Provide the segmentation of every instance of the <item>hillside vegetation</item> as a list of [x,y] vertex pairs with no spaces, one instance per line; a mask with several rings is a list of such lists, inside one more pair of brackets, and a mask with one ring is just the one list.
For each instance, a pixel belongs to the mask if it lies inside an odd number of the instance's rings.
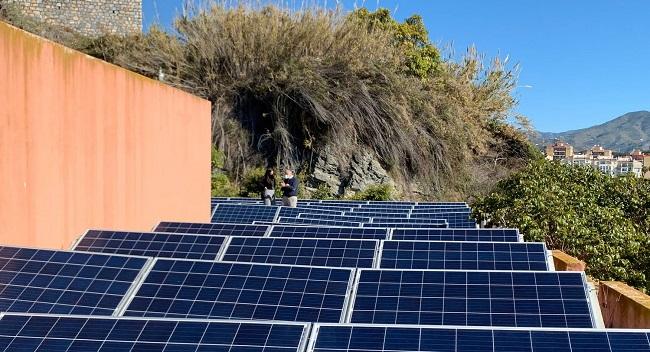
[[587,128],[559,133],[540,133],[535,142],[544,145],[552,143],[555,139],[559,139],[569,143],[578,151],[588,149],[597,144],[621,153],[628,153],[635,149],[650,150],[650,111],[637,111],[628,113],[605,123]]
[[473,206],[477,218],[487,221],[489,226],[519,228],[527,241],[543,241],[552,249],[558,249],[586,261],[589,274],[600,280],[620,280],[646,291],[650,290],[650,180],[629,177],[612,177],[604,174],[594,168],[575,166],[542,160],[532,163],[525,169],[500,182],[492,193],[477,201]]
[[[401,195],[409,197],[417,193],[424,197],[466,198],[486,190],[498,178],[521,166],[535,154],[522,132],[507,123],[516,102],[511,93],[516,83],[516,71],[497,60],[486,66],[475,50],[469,49],[462,60],[445,60],[430,41],[422,19],[416,15],[401,23],[394,20],[387,10],[370,11],[362,9],[349,13],[318,8],[294,11],[280,7],[245,4],[230,6],[225,2],[190,11],[176,19],[173,32],[154,27],[148,33],[126,37],[83,38],[77,35],[55,35],[51,28],[45,30],[29,21],[19,21],[16,13],[5,11],[5,17],[29,30],[51,37],[77,49],[206,98],[213,102],[213,138],[216,149],[224,156],[219,183],[234,187],[252,170],[266,165],[296,167],[307,182],[315,159],[320,153],[333,153],[345,157],[361,150],[372,155],[395,180]],[[340,168],[345,168],[347,160],[340,160]]]

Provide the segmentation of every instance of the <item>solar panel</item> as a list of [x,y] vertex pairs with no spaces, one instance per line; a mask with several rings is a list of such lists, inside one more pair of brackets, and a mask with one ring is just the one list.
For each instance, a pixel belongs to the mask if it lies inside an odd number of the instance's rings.
[[373,218],[373,223],[375,224],[392,223],[415,224],[439,223],[443,223],[447,220],[442,218],[432,219],[420,219],[398,218]]
[[530,270],[543,271],[549,269],[546,247],[543,243],[534,243],[476,242],[443,242],[421,241],[382,241],[380,268],[400,269],[427,269],[490,270]]
[[344,215],[357,216],[365,216],[375,218],[408,218],[409,214],[408,212],[399,213],[395,213],[392,209],[388,209],[379,211],[367,211],[364,209],[360,209],[362,210],[351,212],[345,212]]
[[425,229],[448,228],[446,221],[439,221],[441,222],[429,223],[403,223],[387,222],[375,223],[375,222],[368,224],[362,224],[362,227],[376,227],[397,228],[407,228],[411,229],[416,228],[414,229],[420,228]]
[[186,259],[197,259],[214,260],[222,246],[225,237],[221,236],[144,232],[132,232],[89,230],[75,246],[75,250],[84,251],[106,253],[158,257],[166,257]]
[[436,207],[434,208],[417,208],[411,211],[411,214],[415,215],[416,214],[424,216],[427,214],[446,213],[463,213],[467,214],[472,212],[470,208],[462,208],[458,207],[456,208],[440,207]]
[[396,324],[413,324],[475,326],[548,327],[572,327],[581,328],[594,327],[586,285],[582,272],[529,272],[413,270],[370,269],[359,269],[358,282],[350,323]]
[[296,226],[274,225],[270,232],[270,237],[287,237],[310,238],[332,238],[355,239],[372,239],[383,240],[387,239],[388,230],[385,228],[365,228],[343,227],[320,227],[310,226],[311,227]]
[[276,264],[283,264],[338,267],[349,267],[353,268],[362,267],[369,268],[373,267],[376,252],[380,241],[374,240],[330,239],[291,238],[282,238],[232,237],[221,260],[239,262],[250,262]]
[[518,229],[413,229],[395,228],[392,232],[391,239],[396,240],[413,240],[436,241],[475,241],[498,242],[519,242],[520,235]]
[[211,222],[218,223],[233,223],[250,224],[255,221],[274,221],[279,208],[274,206],[244,205],[219,204],[214,211]]
[[162,222],[155,228],[155,232],[180,233],[205,234],[229,236],[264,236],[270,226],[261,225],[239,224],[209,223],[193,223],[171,222]]
[[369,217],[340,215],[318,214],[301,213],[296,217],[301,218],[314,219],[319,220],[321,219],[326,220],[343,221],[363,223],[367,223],[371,222],[371,218]]
[[34,249],[10,247],[0,247],[0,311],[9,312],[98,315],[112,315],[144,266],[147,262],[147,258]]
[[310,322],[341,322],[344,311],[353,269],[238,263],[176,260],[158,259],[125,311],[125,316],[165,317],[170,318],[226,318],[295,321]]
[[225,352],[297,352],[302,350],[308,329],[306,325],[294,323],[239,321],[174,320],[126,318],[62,316],[16,315],[4,315],[0,321],[0,351],[15,352],[160,352],[220,351]]
[[468,328],[438,327],[429,326],[425,327],[413,326],[409,327],[358,325],[345,325],[317,324],[312,331],[312,344],[307,352],[351,352],[355,351],[376,352],[477,352],[592,352],[598,351],[615,352],[650,351],[650,330],[626,330],[568,329],[564,330],[544,329],[483,328],[477,327]]
[[360,227],[361,225],[360,223],[343,221],[328,220],[318,219],[312,219],[289,217],[280,217],[277,222],[281,224],[293,224],[316,225],[330,226],[345,227]]
[[441,212],[439,213],[413,213],[410,215],[410,219],[421,219],[425,220],[430,218],[445,219],[449,221],[454,220],[458,220],[465,221],[470,220],[470,212]]

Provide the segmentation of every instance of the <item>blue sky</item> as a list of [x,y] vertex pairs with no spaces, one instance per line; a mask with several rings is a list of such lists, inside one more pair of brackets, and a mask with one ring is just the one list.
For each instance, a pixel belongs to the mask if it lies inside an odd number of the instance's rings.
[[[586,127],[605,122],[629,111],[650,110],[650,0],[500,0],[496,1],[468,0],[443,1],[438,0],[372,0],[365,2],[366,7],[373,8],[380,6],[394,10],[395,17],[402,19],[416,13],[423,17],[433,41],[441,46],[452,44],[456,53],[463,53],[468,46],[473,44],[488,57],[509,56],[511,62],[521,65],[520,86],[515,93],[520,103],[517,112],[529,117],[538,130],[557,132]],[[182,0],[144,0],[144,21],[146,29],[153,21],[168,25],[181,8]],[[342,0],[343,5],[351,10],[355,2],[351,0]]]

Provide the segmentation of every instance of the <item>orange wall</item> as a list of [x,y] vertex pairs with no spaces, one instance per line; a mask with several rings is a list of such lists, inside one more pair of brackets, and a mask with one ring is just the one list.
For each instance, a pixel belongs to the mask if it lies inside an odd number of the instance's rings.
[[161,219],[208,222],[210,215],[210,103],[181,91],[29,34],[0,22],[0,244],[58,248],[69,248],[72,242],[88,228],[110,228],[134,230],[148,230]]

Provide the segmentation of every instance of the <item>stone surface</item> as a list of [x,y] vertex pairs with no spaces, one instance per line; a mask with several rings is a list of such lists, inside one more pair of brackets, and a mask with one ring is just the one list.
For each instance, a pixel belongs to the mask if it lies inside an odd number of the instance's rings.
[[363,190],[372,185],[381,184],[391,184],[395,183],[378,161],[369,151],[357,151],[351,156],[341,156],[328,150],[319,153],[310,176],[309,183],[310,188],[314,189],[323,184],[327,186],[332,194],[341,195],[355,193]]
[[0,2],[14,3],[20,5],[26,15],[36,18],[42,21],[72,29],[80,33],[93,36],[109,33],[122,35],[140,32],[142,28],[142,0],[0,0]]

